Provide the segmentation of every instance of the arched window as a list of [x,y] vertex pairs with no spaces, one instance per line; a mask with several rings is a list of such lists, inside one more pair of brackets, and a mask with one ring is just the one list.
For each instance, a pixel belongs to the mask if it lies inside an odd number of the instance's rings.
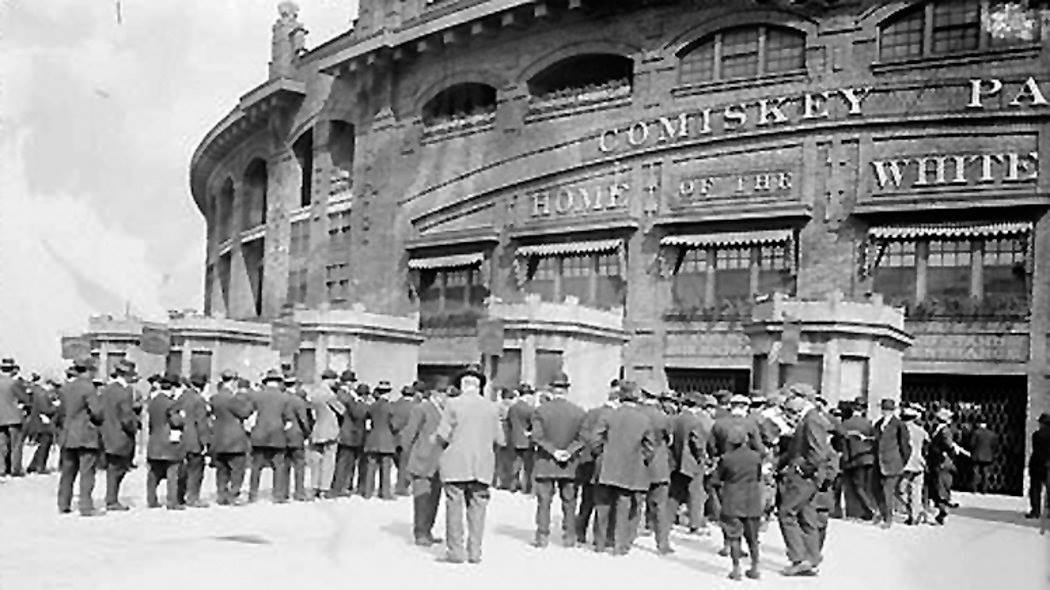
[[216,210],[218,234],[218,240],[223,241],[231,237],[233,229],[234,187],[232,179],[227,178],[220,189],[217,198]]
[[333,120],[330,125],[329,142],[329,150],[332,159],[333,171],[330,181],[329,195],[332,196],[345,194],[350,192],[353,186],[352,177],[356,145],[356,133],[354,125],[343,121]]
[[266,222],[268,173],[266,162],[260,158],[256,158],[247,167],[244,176],[244,201],[242,205],[243,225],[244,229],[253,228]]
[[790,28],[764,25],[758,26],[749,25],[727,29],[702,38],[691,44],[679,53],[680,65],[680,83],[693,84],[724,80],[751,78],[765,75],[803,71],[805,67],[805,35],[801,32]]
[[312,189],[313,157],[314,153],[312,128],[303,133],[293,144],[293,151],[299,164],[301,173],[300,196],[300,207],[307,207],[311,205],[312,199]]
[[[1033,43],[1039,39],[1039,19],[1032,15],[1027,15],[1008,2],[992,0],[938,0],[909,8],[894,15],[879,26],[879,59],[884,61],[944,55],[983,49]],[[998,27],[996,22],[1011,22],[1010,26]]]
[[453,85],[443,90],[433,97],[423,106],[422,113],[423,123],[428,125],[454,119],[475,115],[482,115],[494,112],[496,107],[496,88],[482,83],[468,82]]
[[624,56],[612,54],[585,54],[569,57],[551,65],[531,78],[527,83],[531,95],[540,98],[555,98],[583,93],[599,93],[603,91],[611,95],[618,92],[629,95],[633,79],[634,60]]

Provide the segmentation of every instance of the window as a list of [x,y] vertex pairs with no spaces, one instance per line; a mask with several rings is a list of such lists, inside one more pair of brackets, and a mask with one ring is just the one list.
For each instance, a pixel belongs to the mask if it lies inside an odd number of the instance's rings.
[[178,376],[182,375],[182,351],[173,349],[167,354],[165,365],[165,375]]
[[302,257],[306,255],[309,249],[309,221],[298,221],[292,223],[290,229],[289,255],[294,258]]
[[218,193],[215,207],[218,220],[217,224],[218,240],[223,241],[230,238],[232,234],[233,228],[234,189],[232,179],[227,179]]
[[430,125],[450,120],[476,115],[482,115],[494,112],[496,107],[496,89],[489,85],[478,83],[460,83],[452,86],[440,92],[428,101],[423,107],[422,116],[424,124]]
[[942,298],[951,298],[964,299],[970,296],[971,263],[972,257],[971,242],[966,240],[956,241],[929,241],[929,250],[927,262],[927,297],[935,299]]
[[983,293],[986,298],[1016,298],[1022,301],[1026,300],[1028,291],[1026,277],[1026,242],[1019,238],[1000,238],[986,240],[983,245]]
[[782,387],[794,384],[808,384],[819,394],[822,388],[823,362],[823,357],[819,355],[811,355],[799,354],[796,365],[779,364],[779,386]]
[[897,302],[913,299],[916,291],[916,280],[917,276],[916,263],[916,244],[913,240],[905,242],[889,242],[886,247],[874,277],[874,290],[882,295],[890,302]]
[[805,37],[803,33],[789,28],[770,26],[748,26],[729,29],[710,35],[687,47],[679,54],[680,64],[679,71],[681,84],[694,84],[723,80],[749,78],[769,74],[794,72],[805,70]]
[[292,304],[305,304],[307,297],[308,274],[307,269],[303,268],[289,270],[288,288],[287,301]]
[[535,359],[536,365],[536,373],[534,382],[538,388],[545,388],[554,378],[557,375],[563,371],[563,359],[561,351],[543,350],[537,350]]
[[708,259],[708,250],[693,248],[685,251],[681,263],[675,276],[672,288],[674,303],[677,308],[684,309],[701,308],[705,306],[707,277],[709,268]]
[[325,278],[326,292],[326,296],[329,302],[343,302],[347,300],[349,296],[349,290],[350,268],[349,264],[341,263],[336,264],[330,264],[326,266],[326,274]]
[[562,259],[562,288],[563,296],[575,296],[581,302],[590,300],[590,278],[594,271],[595,260],[593,255],[578,255],[574,256],[567,256]]
[[580,303],[601,307],[615,307],[623,304],[623,284],[620,274],[620,256],[615,251],[595,254],[578,254],[532,258],[530,264],[530,276],[526,288],[527,292],[540,294],[542,300],[561,302],[569,295],[576,297]]
[[892,17],[880,26],[879,57],[883,61],[931,56],[945,55],[982,49],[990,45],[1000,47],[1034,42],[1039,38],[1038,18],[1031,20],[1031,29],[1026,34],[1017,32],[1014,26],[1009,35],[993,35],[984,24],[993,22],[1010,3],[998,1],[978,0],[938,0],[905,10]]
[[461,309],[467,306],[466,298],[467,294],[466,290],[468,285],[472,283],[472,277],[473,271],[469,269],[457,269],[444,271],[445,283],[445,310],[452,311]]
[[757,287],[757,294],[771,294],[778,291],[791,292],[791,273],[788,261],[786,244],[771,244],[758,247],[758,254],[759,280]]
[[598,255],[597,260],[596,293],[596,301],[614,303],[622,301],[623,283],[620,273],[620,262],[618,253],[603,253]]
[[268,175],[266,162],[261,159],[255,159],[248,166],[244,175],[244,196],[242,204],[242,223],[243,229],[250,229],[265,223],[266,217],[267,201]]
[[305,207],[310,206],[312,201],[313,157],[314,151],[312,130],[308,130],[299,137],[293,144],[293,151],[298,162],[301,174],[300,185],[300,207]]
[[480,305],[489,294],[488,290],[481,282],[481,270],[471,267],[421,271],[420,284],[420,309],[425,316],[446,312],[456,312]]
[[541,257],[532,259],[531,264],[535,266],[531,269],[531,277],[528,284],[527,289],[529,293],[539,294],[542,299],[550,301],[555,300],[555,283],[556,279],[560,273],[560,259],[555,257]]
[[672,290],[675,307],[682,311],[719,306],[727,302],[738,302],[751,299],[753,295],[780,292],[791,293],[794,289],[794,277],[791,271],[793,253],[787,242],[771,244],[688,249],[683,253],[675,275]]
[[751,297],[750,278],[750,248],[744,247],[731,247],[716,250],[715,261],[715,295],[716,301],[737,300]]
[[328,216],[329,222],[328,232],[329,238],[329,248],[332,250],[344,249],[350,247],[351,217],[351,210],[341,211],[342,212],[333,213]]
[[191,352],[190,361],[190,376],[200,376],[205,378],[210,381],[212,372],[212,352],[208,350],[195,350]]
[[555,98],[589,92],[607,91],[611,98],[613,90],[620,89],[629,90],[632,81],[634,64],[633,60],[625,56],[610,54],[585,54],[570,57],[553,64],[531,78],[527,83],[531,95],[536,97]]

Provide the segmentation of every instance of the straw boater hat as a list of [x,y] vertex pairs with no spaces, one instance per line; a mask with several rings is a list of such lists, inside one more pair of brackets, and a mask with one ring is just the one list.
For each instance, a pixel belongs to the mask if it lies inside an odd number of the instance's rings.
[[935,417],[939,420],[946,422],[950,421],[953,417],[953,413],[950,409],[946,408],[941,408],[935,413]]
[[268,382],[283,382],[284,377],[280,371],[276,369],[271,369],[267,371],[262,380],[264,384]]

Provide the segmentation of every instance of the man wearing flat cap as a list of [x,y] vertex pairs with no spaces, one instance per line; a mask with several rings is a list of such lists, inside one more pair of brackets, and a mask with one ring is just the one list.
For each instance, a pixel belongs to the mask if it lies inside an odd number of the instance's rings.
[[79,511],[82,516],[91,516],[95,514],[92,497],[95,480],[95,470],[99,447],[99,427],[104,419],[102,403],[90,376],[94,368],[90,359],[74,361],[73,370],[75,377],[60,388],[59,422],[61,426],[58,437],[58,444],[61,450],[60,459],[60,478],[58,492],[58,506],[61,513],[70,513],[74,482],[79,476]]
[[251,398],[238,386],[236,373],[227,369],[222,372],[220,384],[210,401],[211,411],[213,419],[213,434],[211,451],[216,472],[217,504],[222,505],[240,505],[243,500],[240,496],[246,469],[248,455],[251,449],[244,423],[252,413],[253,409]]
[[929,453],[930,497],[932,503],[938,511],[935,517],[935,523],[942,526],[948,515],[948,511],[951,505],[951,490],[957,468],[957,459],[959,455],[969,456],[969,452],[955,442],[955,433],[952,427],[953,413],[947,408],[941,408],[935,412],[935,425],[931,437]]
[[541,549],[549,544],[552,499],[556,492],[561,500],[562,520],[562,544],[567,547],[574,547],[577,541],[577,532],[575,524],[577,491],[576,476],[579,455],[585,445],[581,429],[585,414],[584,410],[566,398],[570,383],[566,373],[558,373],[550,383],[552,397],[550,401],[536,409],[532,423],[533,440],[536,446],[534,474],[537,503],[536,522],[537,528],[533,544]]
[[1038,428],[1033,432],[1031,440],[1031,454],[1029,458],[1028,471],[1030,485],[1029,489],[1030,511],[1026,514],[1026,518],[1041,518],[1045,509],[1043,502],[1043,493],[1050,495],[1050,412],[1043,412],[1038,419]]
[[268,468],[273,471],[273,488],[272,492],[275,503],[283,503],[288,482],[284,480],[287,442],[286,431],[290,426],[287,396],[282,389],[283,374],[276,370],[269,370],[263,378],[263,387],[253,395],[253,409],[257,416],[250,436],[252,448],[252,467],[249,486],[249,503],[257,500],[262,471]]
[[354,492],[355,472],[358,491],[363,491],[364,475],[363,471],[364,447],[367,431],[366,424],[369,406],[363,398],[371,393],[369,387],[363,383],[358,383],[352,390],[349,386],[338,394],[338,399],[346,410],[341,423],[337,440],[338,444],[334,479],[332,490],[334,496],[347,496]]
[[106,511],[125,511],[130,509],[118,501],[121,482],[130,468],[135,450],[135,439],[140,426],[138,415],[134,411],[134,397],[130,384],[137,380],[136,368],[133,362],[123,359],[115,365],[111,381],[101,391],[101,398],[103,409],[103,420],[101,428],[103,446],[106,457],[107,486],[106,493]]
[[882,414],[874,425],[874,451],[878,476],[879,476],[878,503],[882,528],[890,528],[896,508],[896,497],[899,481],[905,465],[910,457],[911,453],[910,436],[902,421],[895,415],[896,403],[894,399],[882,399],[880,405]]
[[786,451],[781,457],[777,470],[780,476],[779,489],[778,518],[791,566],[782,571],[785,576],[813,576],[822,559],[821,550],[821,537],[815,500],[819,491],[831,482],[822,480],[831,452],[829,441],[828,422],[812,404],[800,395],[788,399],[786,409],[788,417],[797,424]]
[[366,411],[370,426],[365,442],[366,465],[364,489],[364,498],[371,498],[375,492],[377,474],[380,499],[390,500],[394,498],[391,488],[391,476],[397,445],[397,435],[392,424],[393,407],[389,397],[392,391],[390,381],[382,380],[377,385],[374,391],[376,398]]
[[307,455],[307,460],[311,476],[311,486],[315,497],[328,498],[331,494],[335,471],[338,435],[340,426],[339,421],[346,412],[346,408],[339,400],[336,393],[338,376],[332,369],[325,369],[321,376],[321,383],[310,390],[308,400],[314,419],[314,425],[310,437],[310,446]]
[[22,458],[24,429],[24,413],[21,406],[29,406],[32,401],[28,391],[20,379],[16,379],[18,367],[13,359],[5,358],[0,363],[0,472],[7,472],[16,477],[23,476]]
[[687,505],[690,532],[694,534],[706,533],[707,522],[704,512],[706,497],[704,486],[704,477],[708,468],[707,443],[709,432],[699,416],[702,412],[703,396],[696,392],[690,392],[685,395],[683,411],[673,418],[671,452],[673,464],[670,491],[672,514],[677,514],[682,503]]

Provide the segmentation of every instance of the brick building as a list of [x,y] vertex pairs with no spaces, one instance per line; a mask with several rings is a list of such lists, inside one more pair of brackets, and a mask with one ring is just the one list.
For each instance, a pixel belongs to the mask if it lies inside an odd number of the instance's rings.
[[[281,4],[269,80],[242,97],[238,106],[209,132],[192,158],[192,193],[208,224],[206,314],[235,320],[267,322],[289,309],[319,317],[298,361],[307,376],[334,362],[336,331],[323,319],[361,311],[419,322],[396,337],[418,341],[418,375],[427,379],[478,359],[477,323],[484,317],[504,319],[504,349],[494,370],[497,383],[543,382],[557,370],[567,370],[584,402],[600,400],[605,382],[621,373],[659,388],[749,390],[753,359],[742,325],[755,301],[778,292],[800,299],[821,299],[836,291],[853,301],[876,295],[905,309],[914,344],[905,354],[901,392],[905,399],[953,404],[966,421],[983,414],[1004,438],[995,478],[1000,490],[1020,493],[1026,440],[1037,415],[1050,407],[1047,394],[1050,268],[1050,174],[1038,155],[1050,148],[1050,58],[1045,21],[1021,5],[985,0],[882,1],[364,0],[351,30],[307,52],[294,6]],[[823,374],[824,359],[803,355],[780,379],[805,380],[824,390],[847,386],[858,396],[880,375],[862,358],[853,358],[836,383]]]

